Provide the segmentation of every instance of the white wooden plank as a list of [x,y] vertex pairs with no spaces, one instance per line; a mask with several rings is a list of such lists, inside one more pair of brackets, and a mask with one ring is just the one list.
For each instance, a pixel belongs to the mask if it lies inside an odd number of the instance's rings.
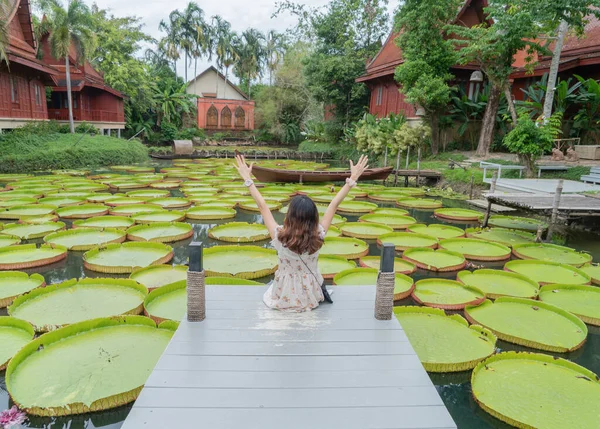
[[197,326],[198,330],[211,329],[232,329],[291,330],[297,329],[314,330],[324,329],[325,330],[362,330],[403,329],[396,319],[381,321],[373,318],[367,319],[333,319],[325,317],[307,317],[295,319],[269,319],[265,320],[251,319],[212,319],[209,317],[201,322],[187,322],[184,317],[184,323],[189,323],[190,326]]
[[[261,298],[247,300],[207,300],[207,310],[255,310],[267,308]],[[346,310],[351,309],[365,309],[369,310],[373,313],[375,303],[374,298],[369,297],[367,300],[335,300],[334,305],[322,303],[318,308],[318,312],[328,307],[335,307],[335,309],[342,309]]]
[[207,308],[206,313],[207,319],[217,320],[218,319],[252,319],[264,321],[277,320],[297,320],[301,321],[320,320],[325,318],[333,320],[338,319],[373,319],[374,315],[374,303],[369,307],[358,309],[349,309],[335,308],[331,305],[324,305],[310,312],[304,313],[275,311],[266,307],[255,309],[238,309],[234,310],[228,309],[219,309]]
[[[228,286],[208,285],[206,288],[206,296],[207,302],[218,300],[221,301],[262,301],[262,297],[268,286],[258,286],[254,287],[244,286]],[[334,304],[339,301],[358,300],[362,301],[371,300],[374,304],[375,294],[375,285],[359,286],[336,286],[332,285],[327,287],[334,290],[333,298]],[[324,302],[323,306],[329,305]]]

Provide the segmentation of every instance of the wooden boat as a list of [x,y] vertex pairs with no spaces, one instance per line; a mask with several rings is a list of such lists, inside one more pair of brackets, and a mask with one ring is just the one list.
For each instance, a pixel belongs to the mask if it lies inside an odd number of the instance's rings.
[[[296,182],[300,183],[309,182],[319,182],[342,181],[351,176],[351,170],[339,171],[315,171],[285,170],[261,167],[255,164],[252,169],[253,174],[260,182]],[[365,170],[361,176],[360,180],[384,180],[389,176],[392,171],[393,167],[386,167],[384,168],[375,168]]]

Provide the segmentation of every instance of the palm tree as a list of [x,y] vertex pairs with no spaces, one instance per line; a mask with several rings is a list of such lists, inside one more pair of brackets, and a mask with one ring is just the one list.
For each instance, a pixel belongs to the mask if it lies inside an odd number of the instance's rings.
[[276,32],[275,30],[271,30],[267,33],[266,40],[266,51],[267,59],[266,57],[267,66],[269,73],[269,84],[272,85],[272,76],[274,71],[275,71],[281,60],[285,51],[285,45],[284,34]]
[[8,64],[8,58],[6,52],[9,42],[8,27],[8,23],[6,18],[9,14],[11,5],[9,0],[0,0],[0,61],[4,60]]
[[[159,29],[166,32],[168,34],[159,41],[159,48],[165,53],[167,57],[173,61],[175,74],[177,77],[177,61],[180,57],[179,50],[181,46],[181,33],[179,15],[179,11],[175,9],[169,16],[169,21],[162,20],[159,24]],[[186,62],[187,64],[187,57]]]
[[[227,84],[227,76],[228,68],[235,63],[238,56],[234,48],[234,44],[237,36],[231,30],[231,24],[218,15],[212,17],[213,23],[214,52],[217,58],[217,66],[220,72],[224,67],[226,68],[225,79]],[[218,84],[219,78],[216,79],[217,85],[217,98],[218,96]]]
[[70,131],[75,132],[73,117],[69,55],[71,48],[75,49],[75,63],[83,63],[88,56],[93,52],[96,40],[93,28],[93,18],[87,5],[80,0],[71,0],[65,10],[59,0],[40,0],[40,7],[45,16],[41,23],[36,30],[38,37],[49,33],[49,44],[53,56],[58,59],[64,59],[65,63]]
[[251,81],[262,75],[263,66],[265,62],[267,52],[265,46],[265,36],[257,29],[250,28],[242,33],[238,41],[237,48],[239,59],[236,65],[236,73],[239,77],[247,82],[249,95],[250,95]]
[[198,96],[186,93],[187,83],[179,84],[174,82],[168,84],[162,89],[154,85],[154,94],[153,98],[157,111],[157,126],[160,127],[163,120],[167,122],[179,124],[182,113],[189,113],[195,109],[196,105],[194,99]]

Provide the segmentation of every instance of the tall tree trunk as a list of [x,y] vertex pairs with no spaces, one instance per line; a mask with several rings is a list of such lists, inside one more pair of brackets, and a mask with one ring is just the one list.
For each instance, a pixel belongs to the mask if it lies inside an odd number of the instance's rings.
[[65,59],[66,69],[67,94],[69,119],[70,131],[71,133],[75,133],[74,121],[73,117],[72,94],[71,86],[70,69],[69,56],[68,58],[68,54]]
[[174,70],[176,81],[177,79],[177,62],[174,58]]
[[431,143],[431,150],[433,155],[437,155],[439,151],[439,116],[436,112],[430,115],[431,137],[432,142]]
[[501,89],[495,85],[491,84],[489,97],[484,114],[478,146],[476,151],[476,155],[482,157],[486,157],[489,153],[490,148],[493,142],[495,122],[500,100]]
[[196,88],[197,78],[196,80],[197,74],[197,57],[195,57],[194,60],[194,94],[196,94]]
[[226,66],[225,69],[225,78],[224,95],[223,99],[224,97],[226,100],[226,95],[228,79],[228,70],[229,66]]
[[552,114],[553,100],[557,78],[560,59],[564,39],[568,29],[568,23],[562,20],[558,28],[558,32],[555,47],[554,49],[550,67],[543,109],[543,113],[544,123]]
[[187,49],[184,53],[184,68],[185,66],[184,73],[184,77],[186,84],[188,80],[188,75],[187,77],[188,71],[188,54]]
[[518,119],[517,114],[512,97],[512,94],[509,86],[506,86],[504,90],[504,94],[506,98],[508,106],[508,110],[509,110],[512,120],[513,124],[513,127],[516,127]]

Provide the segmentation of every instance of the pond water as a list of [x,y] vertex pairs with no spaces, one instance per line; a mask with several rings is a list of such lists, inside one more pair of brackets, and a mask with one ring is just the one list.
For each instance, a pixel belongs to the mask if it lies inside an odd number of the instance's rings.
[[[506,428],[510,427],[483,411],[471,397],[470,372],[429,375],[458,427],[463,429]],[[111,410],[92,414],[58,418],[42,418],[32,416],[24,426],[35,428],[71,429],[80,428],[90,429],[94,428],[119,429],[131,409],[130,405]],[[49,284],[57,283],[71,278],[94,277],[103,277],[108,275],[84,269],[82,258],[84,252],[69,251],[67,259],[59,263],[34,269],[27,271],[41,273]],[[572,353],[555,355],[572,360],[600,375],[600,329],[588,325],[589,333],[585,346]],[[174,248],[173,264],[187,264],[187,246],[193,241],[200,241],[207,247],[219,244],[227,244],[208,238],[208,231],[212,226],[233,221],[231,219],[222,221],[192,221],[194,232],[193,238],[169,244]],[[600,260],[600,237],[591,233],[568,232],[565,245],[590,252],[596,262]],[[432,211],[410,210],[410,216],[414,217],[421,223],[448,223],[434,217]],[[4,370],[0,374],[0,411],[11,406],[4,380]],[[235,221],[262,223],[261,215],[239,209]],[[501,351],[516,350],[537,351],[499,341],[497,346]],[[465,202],[443,199],[444,206],[470,208]],[[366,240],[370,246],[370,255],[380,255],[380,250],[374,240]],[[419,270],[411,276],[416,280],[436,275],[432,273]],[[501,269],[506,261],[493,263],[483,263],[486,267]],[[396,305],[415,305],[409,298],[396,303]],[[284,215],[276,211],[274,215],[279,224],[283,222]],[[457,273],[445,273],[437,276],[454,279]],[[453,224],[462,228],[476,225],[465,223]],[[253,244],[269,247],[269,240]],[[350,221],[356,221],[359,217],[343,215]],[[272,280],[272,276],[257,280],[266,283]],[[393,204],[377,203],[383,207],[393,207]],[[180,191],[172,191],[173,196],[181,196]],[[0,309],[0,315],[6,315],[6,309]],[[110,275],[114,277],[128,277],[128,275]],[[161,168],[170,163],[160,163]],[[40,243],[40,239],[29,242]]]

